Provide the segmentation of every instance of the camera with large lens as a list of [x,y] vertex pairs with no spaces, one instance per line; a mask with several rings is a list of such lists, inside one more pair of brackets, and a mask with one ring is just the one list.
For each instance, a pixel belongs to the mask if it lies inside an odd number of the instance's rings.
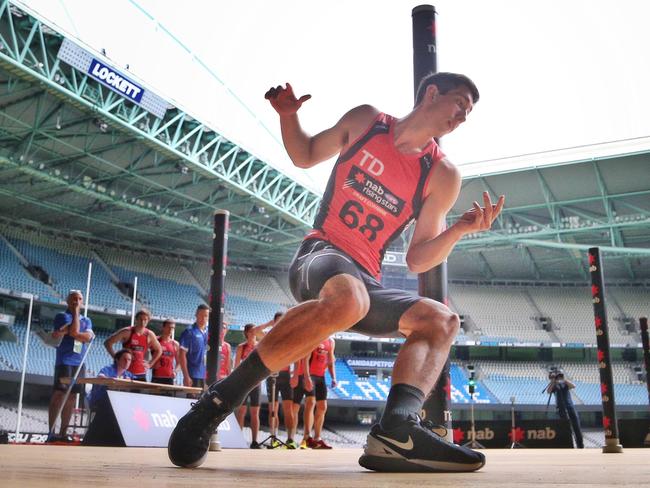
[[553,367],[549,370],[548,377],[550,381],[555,381],[564,380],[564,374],[562,370],[561,370],[557,367]]

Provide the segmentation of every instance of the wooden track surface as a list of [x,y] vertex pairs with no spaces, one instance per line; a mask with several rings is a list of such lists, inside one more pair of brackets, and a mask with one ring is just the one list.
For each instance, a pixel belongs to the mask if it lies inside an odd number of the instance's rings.
[[[132,390],[139,390],[151,392],[165,392],[169,391],[173,392],[201,394],[203,389],[199,388],[174,385],[170,385],[148,382],[141,382],[130,379],[99,377],[91,377],[89,378],[79,378],[76,383],[83,384],[95,384],[107,386],[108,389],[129,391]],[[71,378],[64,377],[59,380],[64,384],[70,384]]]
[[248,487],[263,488],[378,487],[409,486],[447,488],[460,488],[466,486],[474,488],[571,487],[650,487],[650,449],[625,449],[624,454],[604,454],[598,449],[572,450],[486,450],[487,465],[476,473],[432,474],[388,474],[367,472],[356,463],[361,450],[346,449],[294,451],[278,450],[226,450],[210,453],[206,462],[199,468],[191,470],[176,468],[169,463],[165,449],[0,445],[0,485],[4,487],[42,487],[53,488],[73,486],[158,488],[171,487]]

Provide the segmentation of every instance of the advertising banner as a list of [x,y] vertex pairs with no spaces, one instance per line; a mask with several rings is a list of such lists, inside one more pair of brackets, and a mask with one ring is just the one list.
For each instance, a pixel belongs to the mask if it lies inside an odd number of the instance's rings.
[[[188,412],[194,399],[175,398],[164,396],[141,394],[108,390],[108,395],[110,403],[110,408],[98,411],[92,423],[88,433],[93,438],[89,445],[103,445],[101,437],[94,434],[92,424],[97,423],[110,424],[113,416],[123,441],[122,445],[141,447],[166,447],[172,431],[180,418]],[[248,447],[234,415],[230,415],[218,428],[219,440],[222,448],[244,448]]]
[[[572,448],[573,444],[569,422],[561,419],[551,419],[547,420],[531,420],[518,422],[513,432],[510,421],[475,421],[475,440],[486,448],[509,448],[514,441],[527,448]],[[470,421],[453,421],[453,439],[456,444],[464,444],[472,440]]]

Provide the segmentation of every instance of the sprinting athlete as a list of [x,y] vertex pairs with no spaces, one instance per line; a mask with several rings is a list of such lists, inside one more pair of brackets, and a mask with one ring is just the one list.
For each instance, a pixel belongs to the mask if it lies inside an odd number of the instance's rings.
[[462,184],[460,174],[434,141],[451,132],[464,122],[480,95],[474,83],[463,74],[439,73],[426,77],[419,86],[413,111],[398,119],[366,104],[348,111],[334,126],[312,137],[300,125],[297,112],[311,95],[296,97],[290,84],[270,89],[265,96],[279,115],[283,142],[295,166],[307,169],[338,154],[312,231],[306,236],[288,272],[293,295],[302,303],[288,310],[252,353],[228,378],[212,385],[187,414],[180,419],[169,440],[168,451],[172,463],[193,468],[205,461],[211,433],[263,378],[311,352],[320,342],[337,332],[348,330],[376,336],[401,336],[405,339],[394,365],[392,384],[381,421],[371,429],[360,465],[376,471],[475,471],[486,463],[483,454],[448,442],[434,431],[431,424],[418,418],[426,394],[432,390],[444,364],[459,326],[459,317],[442,304],[401,290],[387,289],[379,283],[381,260],[390,243],[412,222],[416,222],[405,259],[411,272],[422,273],[445,261],[457,242],[466,235],[488,230],[505,204],[502,195],[494,205],[487,191],[483,195],[483,207],[477,202],[452,225],[446,228],[446,216],[456,201]]

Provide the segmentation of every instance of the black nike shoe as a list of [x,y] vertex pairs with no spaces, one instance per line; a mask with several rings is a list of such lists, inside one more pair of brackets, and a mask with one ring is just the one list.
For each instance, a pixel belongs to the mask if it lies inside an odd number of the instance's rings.
[[368,435],[364,453],[359,460],[360,465],[371,470],[383,472],[420,472],[424,471],[445,472],[462,472],[479,470],[485,463],[485,457],[482,453],[451,443],[444,438],[444,433],[440,432],[439,427],[428,421],[422,421],[418,418],[410,418],[398,427],[389,431],[383,430],[379,424],[373,426]]
[[168,456],[172,463],[177,466],[189,468],[197,467],[203,463],[207,455],[211,437],[219,425],[233,410],[226,407],[213,392],[207,389],[193,405],[189,412],[179,420],[169,439],[168,446]]

